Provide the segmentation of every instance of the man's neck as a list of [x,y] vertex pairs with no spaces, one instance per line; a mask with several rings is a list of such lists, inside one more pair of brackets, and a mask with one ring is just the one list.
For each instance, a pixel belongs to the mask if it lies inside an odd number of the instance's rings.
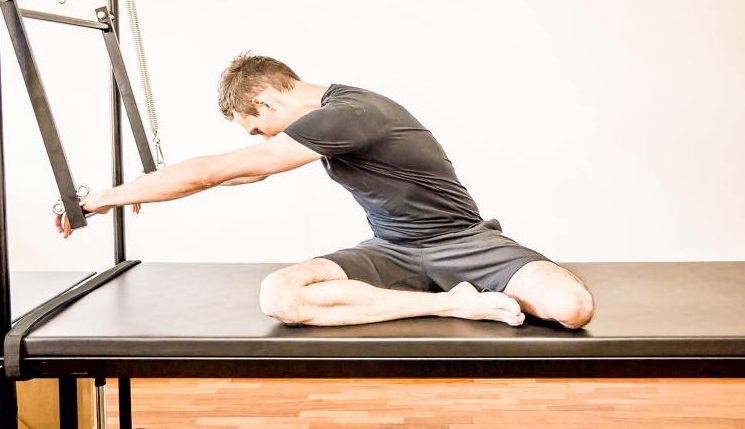
[[298,81],[288,95],[295,111],[298,117],[302,116],[321,107],[321,103],[323,96],[330,86],[326,85],[319,85]]

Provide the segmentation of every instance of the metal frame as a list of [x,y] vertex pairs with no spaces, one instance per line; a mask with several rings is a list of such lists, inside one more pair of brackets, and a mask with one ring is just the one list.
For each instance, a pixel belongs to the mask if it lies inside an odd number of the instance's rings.
[[74,374],[79,378],[102,377],[163,378],[430,378],[740,378],[745,377],[745,357],[703,357],[699,356],[681,357],[569,357],[459,358],[349,357],[169,357],[155,358],[151,356],[73,357],[51,357],[35,356],[24,359],[24,368],[41,378],[58,378]]
[[119,98],[123,101],[145,173],[155,171],[155,164],[147,142],[147,138],[122,57],[111,14],[106,7],[96,9],[97,22],[78,19],[34,11],[19,9],[14,0],[1,0],[0,4],[13,44],[47,152],[60,193],[62,202],[73,229],[84,227],[87,223],[84,212],[80,206],[77,191],[64,151],[54,119],[22,18],[25,17],[47,21],[101,30],[110,60],[115,81],[120,91]]
[[110,24],[92,21],[83,20],[81,19],[47,13],[38,11],[23,9],[19,9],[21,17],[52,22],[67,24],[75,26],[91,28],[107,31],[111,29]]
[[147,142],[147,138],[143,124],[138,109],[122,55],[120,49],[114,25],[111,17],[114,12],[109,12],[108,8],[102,7],[95,10],[100,22],[106,24],[107,29],[103,31],[103,37],[111,62],[114,81],[117,85],[119,92],[118,98],[123,102],[134,137],[143,167],[145,173],[149,173],[155,171],[156,167],[149,147]]
[[[128,79],[117,79],[117,69],[114,65],[114,55],[118,59],[117,64],[121,70],[125,70],[116,35],[119,31],[119,21],[110,19],[119,15],[119,0],[109,0],[107,5],[109,14],[105,16],[98,13],[102,8],[96,9],[98,19],[107,23],[110,27],[110,31],[104,33],[104,39],[112,61],[110,92],[111,120],[112,186],[120,186],[123,182],[122,131],[122,112],[121,107],[123,99],[130,121],[140,154],[145,172],[155,171],[155,165],[147,145],[144,128],[138,114]],[[123,207],[116,207],[113,211],[114,247],[114,261],[117,265],[126,261],[126,251],[124,211]],[[121,387],[118,401],[120,411],[120,427],[124,429],[131,429],[131,382],[129,378],[120,378],[119,383]],[[104,376],[95,378],[96,390],[96,406],[99,428],[106,428],[105,388],[106,380]],[[126,85],[116,85],[119,81],[126,82]],[[127,98],[123,98],[123,92],[127,94]],[[145,156],[150,159],[147,163]]]
[[72,228],[78,228],[86,226],[87,222],[79,203],[76,187],[62,145],[59,134],[27,35],[20,12],[14,0],[2,0],[0,5],[16,54],[25,83],[53,172],[60,194],[62,202]]
[[[2,85],[0,85],[0,322],[2,326],[3,337],[10,330],[12,319],[10,308],[10,292],[9,288],[10,280],[7,234],[6,198],[4,152],[3,108],[2,97]],[[0,427],[17,429],[17,403],[15,382],[7,378],[2,370],[0,377]],[[2,64],[0,52],[0,80],[1,78]]]
[[[108,6],[96,9],[97,22],[19,8],[15,0],[0,0],[0,6],[5,20],[40,129],[65,210],[73,228],[79,228],[87,225],[85,214],[80,206],[76,187],[60,139],[22,19],[26,18],[101,30],[111,63],[111,96],[112,186],[123,184],[122,137],[122,103],[128,116],[144,172],[148,173],[156,170],[155,165],[117,40],[118,21],[111,18],[118,15],[118,0],[108,0]],[[8,259],[6,203],[5,191],[2,102],[0,87],[0,316],[4,338],[11,328],[9,264]],[[14,381],[5,376],[4,367],[0,379],[0,427],[12,429],[17,428],[17,403]],[[63,428],[77,426],[77,411],[72,412],[68,410],[76,399],[76,384],[67,377],[60,376],[60,396],[61,408],[60,421]],[[116,265],[126,260],[125,230],[123,208],[114,209],[114,257]],[[120,395],[121,428],[131,428],[131,400],[128,391],[130,378],[121,378],[124,394]],[[99,422],[105,422],[105,417],[100,415],[105,403],[102,397],[104,391],[105,379],[97,378],[96,388]]]

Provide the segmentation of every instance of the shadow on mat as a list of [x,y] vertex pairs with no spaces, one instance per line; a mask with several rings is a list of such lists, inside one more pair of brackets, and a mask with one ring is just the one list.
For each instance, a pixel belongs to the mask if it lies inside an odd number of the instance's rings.
[[270,336],[276,338],[310,338],[314,337],[323,338],[339,337],[344,338],[519,338],[542,337],[567,338],[588,337],[589,333],[583,329],[575,330],[568,329],[556,322],[544,320],[527,314],[525,322],[521,327],[512,327],[504,323],[489,321],[475,321],[451,318],[423,317],[349,326],[323,327],[296,325],[287,325],[277,322],[271,330]]

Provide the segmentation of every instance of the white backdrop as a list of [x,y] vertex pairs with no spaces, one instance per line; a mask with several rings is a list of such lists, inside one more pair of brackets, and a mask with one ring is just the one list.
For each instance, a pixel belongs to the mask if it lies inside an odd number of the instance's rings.
[[[425,0],[354,2],[341,0],[252,2],[242,1],[138,1],[138,7],[167,162],[172,163],[194,156],[230,150],[257,142],[221,117],[215,101],[218,75],[236,53],[247,50],[284,60],[305,80],[316,83],[343,83],[365,87],[385,94],[407,106],[439,138],[485,217],[499,218],[507,235],[559,261],[745,260],[745,168],[745,2],[738,0],[545,0],[541,1]],[[179,201],[145,206],[140,216],[127,216],[128,257],[150,261],[293,262],[354,244],[370,236],[363,213],[347,193],[326,177],[319,162],[253,185],[217,189]],[[100,269],[112,264],[111,216],[97,217],[67,240],[60,239],[51,225],[56,188],[7,33],[3,27],[0,37],[12,269]],[[25,20],[75,180],[99,190],[110,183],[107,55],[99,31]],[[19,0],[21,7],[92,19],[100,1]],[[138,95],[139,81],[123,0],[121,45]],[[127,133],[127,178],[139,175],[134,144]]]

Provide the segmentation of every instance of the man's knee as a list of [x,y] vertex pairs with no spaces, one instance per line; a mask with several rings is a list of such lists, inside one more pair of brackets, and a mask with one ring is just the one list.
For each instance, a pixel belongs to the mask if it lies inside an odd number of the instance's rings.
[[585,325],[592,319],[594,312],[593,297],[580,279],[568,270],[551,262],[545,261],[535,261],[525,265],[513,276],[504,292],[518,301],[523,310],[541,318],[554,320],[571,329],[578,329]]
[[346,277],[341,269],[333,262],[323,259],[315,259],[299,264],[283,268],[268,275],[262,280],[259,298],[259,304],[263,313],[284,323],[294,325],[303,324],[307,318],[303,313],[307,304],[301,295],[303,288],[316,282]]
[[293,285],[284,269],[271,273],[262,280],[259,298],[259,304],[262,312],[268,316],[289,324],[296,323],[292,321],[293,317],[292,312],[293,291],[298,289],[301,285]]
[[594,301],[592,296],[588,290],[580,283],[567,287],[555,304],[553,318],[564,326],[571,329],[578,329],[588,324],[594,315]]

